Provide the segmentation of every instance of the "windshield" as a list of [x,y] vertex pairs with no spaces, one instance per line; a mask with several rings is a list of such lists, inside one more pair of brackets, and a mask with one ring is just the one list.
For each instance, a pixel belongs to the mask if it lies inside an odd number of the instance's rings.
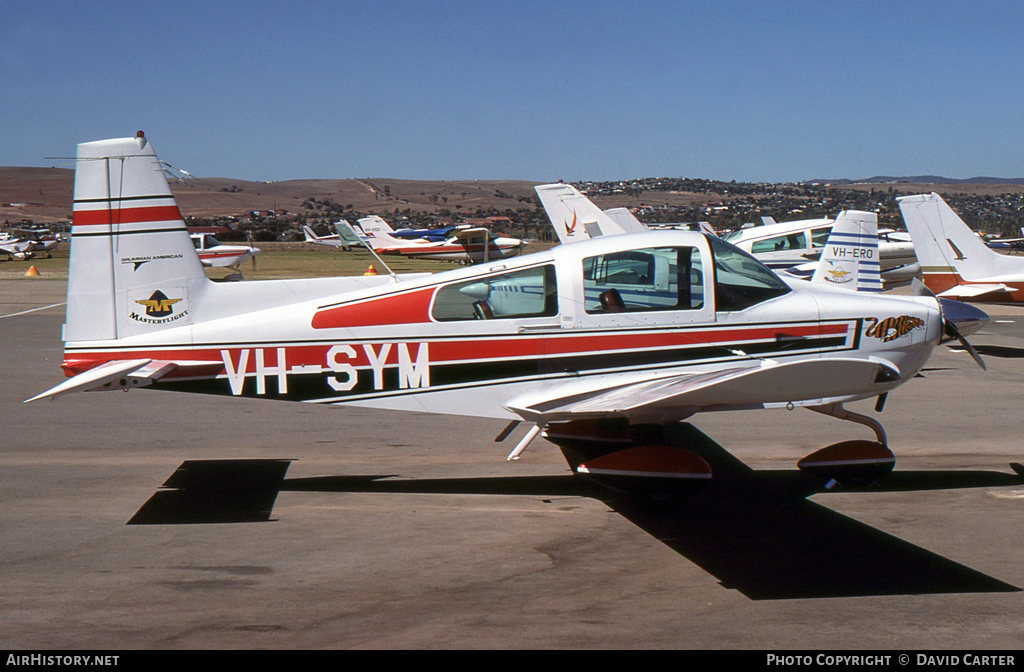
[[721,311],[730,311],[741,310],[756,304],[789,292],[790,288],[769,269],[749,254],[715,237],[707,236],[714,257],[716,310]]

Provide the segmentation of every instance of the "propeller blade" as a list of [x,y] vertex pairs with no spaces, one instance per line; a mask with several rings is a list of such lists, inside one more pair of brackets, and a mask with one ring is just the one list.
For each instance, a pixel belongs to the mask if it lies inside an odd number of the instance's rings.
[[959,331],[953,322],[945,320],[944,332],[951,337],[957,339],[960,344],[983,370],[987,371],[987,367],[982,358]]

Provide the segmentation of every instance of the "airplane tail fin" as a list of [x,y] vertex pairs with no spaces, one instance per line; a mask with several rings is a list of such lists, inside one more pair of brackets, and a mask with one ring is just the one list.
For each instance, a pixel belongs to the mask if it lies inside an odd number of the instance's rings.
[[709,222],[705,221],[702,221],[698,223],[699,230],[705,234],[710,236],[719,237],[715,229],[711,226]]
[[303,229],[305,236],[305,242],[318,242],[320,239],[315,233],[309,225],[304,225]]
[[394,231],[387,222],[380,217],[372,214],[371,216],[357,220],[360,227],[368,238],[370,246],[376,249],[396,247],[400,247],[402,243],[391,235]]
[[65,342],[118,339],[190,323],[190,293],[201,291],[197,283],[209,283],[154,150],[140,131],[136,137],[79,144],[76,164],[67,311],[64,338]]
[[881,292],[882,288],[878,250],[877,215],[873,212],[846,210],[837,216],[812,279],[816,283],[826,283],[862,292]]
[[586,197],[570,185],[562,183],[535,186],[535,189],[561,243],[571,243],[599,236],[626,233],[624,229]]
[[991,250],[962,220],[937,193],[897,198],[899,206],[908,229],[913,239],[914,247],[926,279],[931,275],[954,275],[966,280],[978,280],[1001,273],[1024,270],[1016,260]]

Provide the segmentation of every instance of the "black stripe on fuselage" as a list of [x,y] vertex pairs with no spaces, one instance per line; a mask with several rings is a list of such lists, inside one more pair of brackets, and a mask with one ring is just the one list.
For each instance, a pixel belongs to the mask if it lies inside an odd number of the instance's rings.
[[[730,347],[712,345],[639,351],[451,363],[430,363],[430,387],[400,389],[398,364],[389,364],[383,368],[383,389],[374,389],[374,372],[368,367],[358,368],[358,383],[350,390],[340,393],[332,389],[327,381],[336,374],[327,370],[316,373],[287,373],[287,393],[279,393],[276,373],[265,376],[265,394],[257,394],[256,374],[246,375],[240,396],[297,401],[315,401],[323,403],[470,388],[557,378],[672,368],[686,363],[744,361],[765,356],[782,356],[844,350],[847,340],[846,335],[811,338],[780,342],[775,341],[730,343]],[[158,382],[154,388],[216,394],[231,394],[227,378]]]
[[[465,334],[439,334],[400,336],[390,337],[374,335],[345,338],[331,337],[312,339],[253,340],[242,342],[225,342],[203,341],[191,343],[187,350],[230,350],[277,347],[295,347],[325,345],[358,345],[366,343],[409,343],[454,341],[464,341],[468,342],[512,340],[522,338],[576,338],[596,335],[605,336],[646,336],[652,333],[681,334],[691,332],[743,330],[818,325],[804,321],[780,321],[735,325],[702,324],[692,327],[681,326],[667,329],[663,326],[641,327],[632,326],[624,329],[597,328],[565,330],[557,329],[510,333],[478,334],[470,337]],[[98,353],[107,352],[157,351],[167,348],[182,350],[183,346],[150,343],[132,346],[119,344],[115,347],[107,348],[92,346],[65,346],[65,353],[77,352]],[[858,347],[863,318],[837,318],[820,324],[849,326],[855,323],[857,329],[853,349]],[[728,341],[719,345],[709,346],[724,349],[743,349],[748,342]],[[794,343],[806,343],[815,339],[828,338],[833,336],[819,336],[783,342],[788,350]],[[845,341],[846,335],[834,336]],[[459,324],[456,322],[447,322],[443,324]],[[765,341],[773,345],[777,341]]]

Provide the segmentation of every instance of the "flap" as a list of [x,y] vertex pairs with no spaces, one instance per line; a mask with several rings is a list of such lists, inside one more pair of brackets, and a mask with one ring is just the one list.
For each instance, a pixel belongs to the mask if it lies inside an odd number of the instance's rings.
[[632,417],[659,416],[668,420],[677,420],[702,411],[754,408],[770,405],[815,405],[879,393],[900,379],[898,369],[889,362],[861,359],[825,358],[782,363],[766,360],[761,365],[702,373],[659,375],[609,386],[607,377],[598,377],[544,388],[512,398],[505,403],[506,408],[537,424],[588,417]]

